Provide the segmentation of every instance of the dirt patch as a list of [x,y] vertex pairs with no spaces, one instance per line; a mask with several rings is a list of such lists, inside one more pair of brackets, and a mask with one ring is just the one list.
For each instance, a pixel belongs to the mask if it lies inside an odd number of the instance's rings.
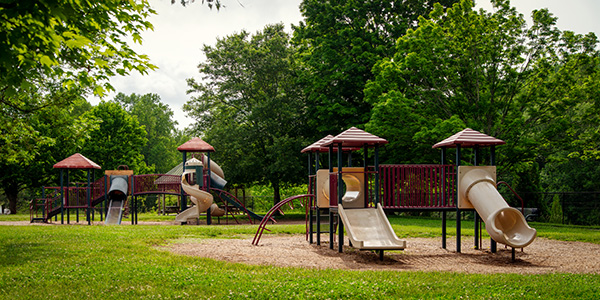
[[498,245],[498,252],[494,254],[489,251],[489,241],[484,241],[483,250],[475,250],[472,245],[473,239],[467,239],[461,243],[462,253],[455,253],[456,246],[455,241],[448,240],[447,249],[441,249],[441,238],[407,238],[407,249],[403,251],[386,251],[383,262],[379,260],[379,255],[370,251],[361,251],[345,245],[343,253],[338,253],[336,244],[333,251],[329,247],[328,236],[323,236],[321,245],[309,244],[303,236],[263,236],[259,246],[252,246],[252,238],[242,239],[208,239],[190,243],[176,243],[165,247],[170,251],[179,254],[204,257],[225,261],[258,265],[266,265],[323,269],[380,270],[415,271],[442,271],[468,273],[517,273],[521,274],[564,273],[585,273],[600,274],[600,245],[590,243],[557,241],[539,238],[523,250],[516,249],[516,261],[512,262],[510,248],[506,249],[503,245]]

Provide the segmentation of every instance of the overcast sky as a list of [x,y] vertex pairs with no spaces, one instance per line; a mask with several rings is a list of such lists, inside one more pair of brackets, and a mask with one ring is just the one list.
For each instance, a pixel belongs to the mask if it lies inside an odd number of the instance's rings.
[[[134,73],[126,77],[115,77],[111,81],[117,92],[142,94],[153,93],[158,94],[164,103],[168,104],[174,112],[174,117],[179,123],[179,128],[187,127],[193,120],[187,117],[181,108],[188,99],[186,79],[191,77],[200,78],[196,67],[204,58],[201,48],[205,44],[214,45],[217,37],[224,37],[245,30],[251,33],[262,30],[266,24],[283,23],[291,33],[291,24],[298,24],[302,19],[299,9],[300,0],[220,0],[225,6],[219,11],[211,10],[199,0],[184,8],[179,4],[171,5],[171,0],[150,0],[151,5],[158,13],[148,20],[154,25],[154,30],[143,33],[143,46],[135,45],[134,49],[140,53],[147,54],[151,61],[160,68],[144,76]],[[510,2],[529,20],[532,9],[547,8],[558,18],[558,27],[562,30],[569,30],[579,33],[595,32],[600,37],[600,18],[594,15],[600,13],[600,0],[514,0]],[[478,6],[491,10],[490,0],[477,0]],[[93,97],[90,102],[95,105],[100,101]],[[114,96],[114,92],[105,97],[111,100]]]

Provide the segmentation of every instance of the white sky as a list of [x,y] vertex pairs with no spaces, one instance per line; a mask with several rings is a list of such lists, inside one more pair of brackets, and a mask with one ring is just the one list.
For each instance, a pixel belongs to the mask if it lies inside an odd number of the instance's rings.
[[[187,127],[193,120],[187,117],[181,108],[188,99],[186,79],[191,77],[200,78],[196,67],[204,58],[201,48],[205,44],[214,45],[217,37],[221,38],[244,30],[253,33],[263,29],[265,25],[282,22],[291,33],[291,24],[298,24],[302,19],[299,9],[300,0],[220,0],[225,6],[219,11],[210,9],[199,0],[184,8],[178,3],[171,5],[171,0],[150,0],[151,5],[158,13],[148,20],[154,25],[154,30],[143,33],[143,46],[134,45],[134,49],[139,53],[147,54],[151,60],[159,69],[143,76],[135,72],[126,77],[115,77],[111,81],[117,92],[142,94],[153,93],[158,94],[164,103],[170,106],[181,129]],[[529,20],[532,9],[547,8],[558,18],[557,26],[562,30],[569,30],[579,33],[595,32],[600,37],[600,19],[594,15],[600,13],[600,0],[514,0],[510,2]],[[491,7],[489,0],[477,0],[478,6],[490,11]],[[89,98],[90,102],[95,105],[100,101],[96,98]],[[111,100],[114,96],[114,92],[105,97]]]

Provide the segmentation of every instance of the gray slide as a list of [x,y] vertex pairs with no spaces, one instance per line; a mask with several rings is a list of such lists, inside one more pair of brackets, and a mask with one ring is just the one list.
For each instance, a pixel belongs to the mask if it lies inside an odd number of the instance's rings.
[[108,193],[108,199],[110,199],[108,211],[106,216],[105,225],[120,225],[122,220],[123,212],[123,208],[127,198],[128,190],[128,176],[124,175],[111,175],[111,184],[110,189]]
[[123,210],[123,206],[125,201],[121,200],[111,200],[109,206],[105,221],[106,226],[107,225],[120,225],[121,223]]

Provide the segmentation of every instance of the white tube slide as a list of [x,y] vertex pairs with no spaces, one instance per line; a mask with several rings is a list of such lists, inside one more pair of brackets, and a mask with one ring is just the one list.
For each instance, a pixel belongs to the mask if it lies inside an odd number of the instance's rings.
[[500,243],[516,248],[522,248],[530,244],[535,239],[537,232],[528,225],[524,217],[520,211],[509,206],[500,194],[496,188],[495,175],[495,167],[481,167],[459,166],[459,208],[474,208],[484,221],[486,225],[486,229],[491,238]]
[[213,197],[211,194],[200,189],[198,185],[193,186],[188,183],[185,177],[188,173],[184,173],[182,176],[181,185],[184,191],[191,196],[190,199],[195,205],[189,208],[177,215],[175,221],[178,222],[187,222],[187,219],[191,218],[195,218],[199,217],[200,213],[205,212],[213,203]]
[[[211,173],[213,173],[224,179],[225,178],[224,173],[221,167],[211,159],[210,162],[210,167]],[[202,155],[202,163],[205,169],[208,165],[208,156],[206,155]]]

